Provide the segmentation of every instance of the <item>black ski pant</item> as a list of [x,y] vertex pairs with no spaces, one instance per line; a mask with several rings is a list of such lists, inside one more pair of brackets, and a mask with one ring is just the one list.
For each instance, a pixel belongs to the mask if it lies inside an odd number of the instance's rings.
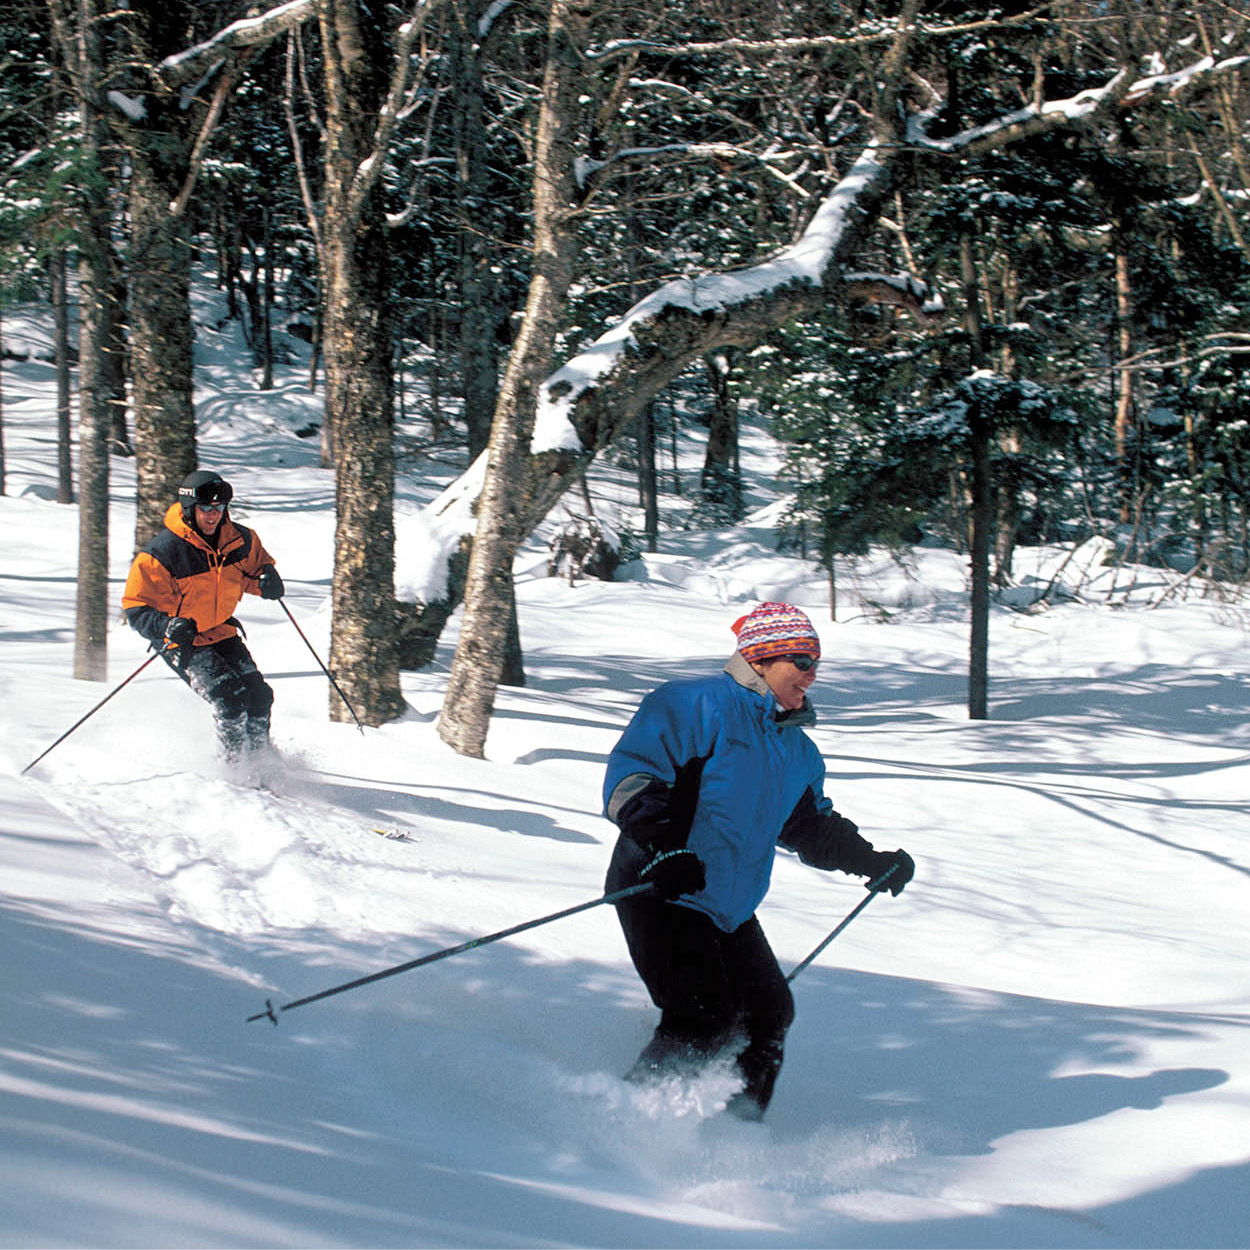
[[243,748],[258,749],[267,745],[273,692],[262,676],[242,638],[237,635],[206,646],[165,650],[162,655],[178,675],[211,706],[219,741],[224,755],[229,759],[237,758]]
[[[737,1062],[745,1087],[728,1108],[745,1118],[759,1118],[770,1101],[783,1057],[785,1035],[794,1017],[793,995],[757,919],[753,917],[731,933],[722,932],[708,916],[688,907],[664,902],[648,892],[615,905],[631,958],[661,1016],[655,1033],[628,1076],[636,1080],[699,1066],[726,1049],[738,1048]],[[614,883],[610,873],[608,889],[618,889],[631,883],[626,878]]]

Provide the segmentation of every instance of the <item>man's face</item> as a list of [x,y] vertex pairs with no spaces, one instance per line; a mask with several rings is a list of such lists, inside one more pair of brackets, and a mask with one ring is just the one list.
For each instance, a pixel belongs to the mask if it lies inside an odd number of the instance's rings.
[[225,505],[220,503],[204,504],[197,503],[195,507],[196,525],[201,532],[209,536],[215,535],[223,519]]
[[811,661],[810,666],[804,671],[797,667],[794,656],[784,656],[761,661],[752,662],[752,668],[762,676],[782,708],[788,711],[799,710],[803,705],[806,693],[815,680],[817,673],[817,663],[808,656],[797,657],[800,664]]

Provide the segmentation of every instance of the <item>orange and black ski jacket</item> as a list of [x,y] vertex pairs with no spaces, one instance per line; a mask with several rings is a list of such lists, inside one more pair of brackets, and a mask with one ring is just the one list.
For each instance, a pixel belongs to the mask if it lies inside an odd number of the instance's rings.
[[252,531],[231,521],[228,512],[223,516],[215,547],[183,520],[181,504],[173,503],[165,514],[163,530],[134,558],[123,592],[122,603],[128,622],[143,636],[160,643],[170,617],[181,616],[194,620],[198,628],[194,646],[207,646],[239,633],[231,618],[244,593],[259,594],[257,579],[262,568],[275,562]]

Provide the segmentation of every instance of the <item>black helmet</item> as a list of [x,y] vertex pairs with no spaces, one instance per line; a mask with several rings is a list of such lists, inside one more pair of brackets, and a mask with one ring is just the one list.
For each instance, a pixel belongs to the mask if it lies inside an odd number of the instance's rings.
[[192,523],[194,518],[194,508],[196,504],[220,503],[228,504],[234,495],[230,485],[216,472],[204,470],[197,470],[186,477],[178,489],[178,499],[181,505],[183,518],[187,523]]

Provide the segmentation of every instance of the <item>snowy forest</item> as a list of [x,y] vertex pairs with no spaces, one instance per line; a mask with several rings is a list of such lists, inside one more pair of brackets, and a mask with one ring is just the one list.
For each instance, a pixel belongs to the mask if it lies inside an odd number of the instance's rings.
[[[927,541],[967,555],[971,577],[968,713],[986,716],[988,604],[1013,588],[1013,555],[1022,544],[1109,540],[1109,558],[1239,584],[1250,570],[1250,438],[1241,361],[1247,349],[1250,15],[1239,4],[1074,0],[989,6],[953,0],[771,3],[292,0],[274,7],[180,0],[17,0],[0,17],[4,72],[0,82],[0,284],[5,304],[51,303],[59,371],[58,499],[80,505],[75,676],[104,681],[111,613],[107,582],[109,462],[134,456],[137,476],[136,548],[151,536],[180,479],[199,464],[192,372],[191,271],[207,263],[252,352],[254,387],[267,389],[286,335],[311,345],[307,383],[324,415],[303,430],[336,480],[330,647],[330,718],[381,725],[401,714],[400,672],[425,666],[452,612],[464,615],[438,733],[461,755],[480,756],[499,686],[525,683],[511,573],[518,548],[600,454],[637,470],[638,522],[625,528],[586,513],[563,535],[562,558],[581,576],[601,575],[658,540],[657,486],[681,421],[706,428],[706,456],[692,513],[702,524],[742,519],[741,415],[758,412],[785,447],[777,543],[824,566],[836,617],[835,558]],[[428,507],[435,575],[406,596],[395,581],[394,483],[431,447],[464,470]],[[417,450],[396,439],[397,419],[420,407],[430,444]]]
[[[1241,361],[1250,358],[1250,4],[1207,1],[633,0],[8,0],[0,19],[0,948],[0,1247],[827,1247],[1250,1247],[1250,1010],[1247,1006],[1250,752],[1250,434]],[[830,802],[883,853],[905,849],[916,874],[897,897],[778,848],[757,919],[794,992],[795,1018],[766,1120],[739,1121],[729,1108],[742,1082],[723,1062],[652,1085],[625,1080],[658,1016],[604,884],[618,834],[603,792],[609,761],[648,696],[667,683],[719,674],[743,613],[775,600],[805,611],[822,643],[808,729]],[[232,514],[273,554],[285,591],[242,600],[238,623],[274,697],[270,747],[238,759],[214,750],[214,716],[121,611],[128,574],[194,470],[222,473]]]

